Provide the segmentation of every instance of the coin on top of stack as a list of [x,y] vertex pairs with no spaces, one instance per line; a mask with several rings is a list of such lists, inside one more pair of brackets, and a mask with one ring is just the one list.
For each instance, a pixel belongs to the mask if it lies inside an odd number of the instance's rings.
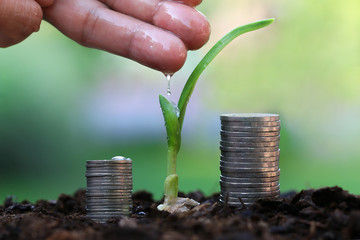
[[87,216],[97,222],[104,223],[110,218],[130,215],[132,211],[132,193],[133,189],[132,178],[132,160],[121,156],[117,156],[109,160],[88,160],[86,164],[87,189],[86,194],[86,208]]
[[234,114],[224,114],[220,116],[221,124],[221,135],[220,148],[221,152],[220,163],[220,169],[221,173],[220,180],[221,191],[220,198],[221,202],[234,206],[249,206],[257,200],[261,198],[268,198],[275,199],[279,197],[280,193],[280,187],[279,180],[280,174],[279,163],[280,151],[279,147],[280,135],[280,119],[278,114],[260,113],[238,113]]

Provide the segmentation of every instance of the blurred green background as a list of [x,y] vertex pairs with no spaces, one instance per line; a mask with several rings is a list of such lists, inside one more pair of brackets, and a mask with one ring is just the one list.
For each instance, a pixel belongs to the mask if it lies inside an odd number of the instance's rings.
[[[183,142],[178,161],[178,172],[180,179],[180,190],[186,192],[199,189],[209,194],[219,191],[219,144],[220,114],[234,112],[265,112],[280,113],[282,122],[281,141],[281,191],[298,190],[305,188],[338,185],[355,194],[360,194],[360,160],[360,13],[360,0],[338,1],[333,0],[273,1],[230,0],[216,1],[205,0],[199,8],[208,18],[212,26],[212,35],[208,44],[199,51],[189,53],[188,59],[183,69],[172,78],[172,98],[176,101],[187,78],[199,60],[221,36],[237,26],[264,18],[275,17],[277,21],[265,29],[244,35],[229,45],[209,67],[200,79],[192,97],[184,124]],[[20,200],[56,199],[60,193],[72,193],[77,189],[86,187],[85,164],[86,159],[108,159],[117,154],[133,158],[134,190],[145,189],[154,193],[155,198],[161,198],[166,170],[166,135],[157,95],[166,93],[167,81],[162,74],[131,61],[101,51],[84,48],[68,39],[44,21],[41,30],[22,43],[6,49],[0,49],[0,202],[8,195],[14,195]]]

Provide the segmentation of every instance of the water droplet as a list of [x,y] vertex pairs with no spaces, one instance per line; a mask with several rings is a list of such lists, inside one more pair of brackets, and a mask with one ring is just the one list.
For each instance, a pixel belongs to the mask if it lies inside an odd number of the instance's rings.
[[174,111],[177,117],[179,118],[180,114],[180,110],[175,102],[171,101],[171,102],[174,107]]
[[168,74],[166,76],[168,82],[167,91],[167,95],[170,96],[171,94],[171,88],[170,84],[171,76],[172,75]]

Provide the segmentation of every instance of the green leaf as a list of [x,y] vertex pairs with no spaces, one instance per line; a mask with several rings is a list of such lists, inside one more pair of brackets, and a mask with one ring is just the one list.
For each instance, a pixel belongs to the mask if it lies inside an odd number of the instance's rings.
[[159,94],[159,100],[163,115],[166,129],[167,133],[168,145],[168,175],[175,174],[176,172],[176,160],[181,144],[181,135],[180,126],[178,121],[178,117],[179,111],[176,105],[163,96]]
[[178,106],[180,113],[179,119],[180,131],[182,128],[183,122],[186,110],[186,108],[197,81],[202,72],[205,70],[208,65],[221,51],[224,47],[237,37],[245,33],[256,30],[262,28],[270,24],[275,20],[272,18],[258,21],[238,27],[233,30],[227,34],[214,45],[199,63],[192,73],[187,81],[179,99]]

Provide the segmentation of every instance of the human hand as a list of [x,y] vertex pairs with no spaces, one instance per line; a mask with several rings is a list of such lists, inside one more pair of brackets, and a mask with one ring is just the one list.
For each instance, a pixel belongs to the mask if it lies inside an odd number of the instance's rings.
[[44,9],[44,18],[69,37],[84,46],[101,49],[136,61],[142,64],[166,73],[174,73],[182,67],[186,59],[187,50],[194,50],[200,48],[207,42],[210,32],[209,23],[203,15],[194,9],[202,0],[183,0],[173,1],[151,0],[56,0],[53,5]]
[[39,30],[43,14],[41,7],[46,7],[51,5],[54,0],[0,0],[0,47],[8,47],[12,45],[16,44],[22,41],[27,38],[30,34]]

